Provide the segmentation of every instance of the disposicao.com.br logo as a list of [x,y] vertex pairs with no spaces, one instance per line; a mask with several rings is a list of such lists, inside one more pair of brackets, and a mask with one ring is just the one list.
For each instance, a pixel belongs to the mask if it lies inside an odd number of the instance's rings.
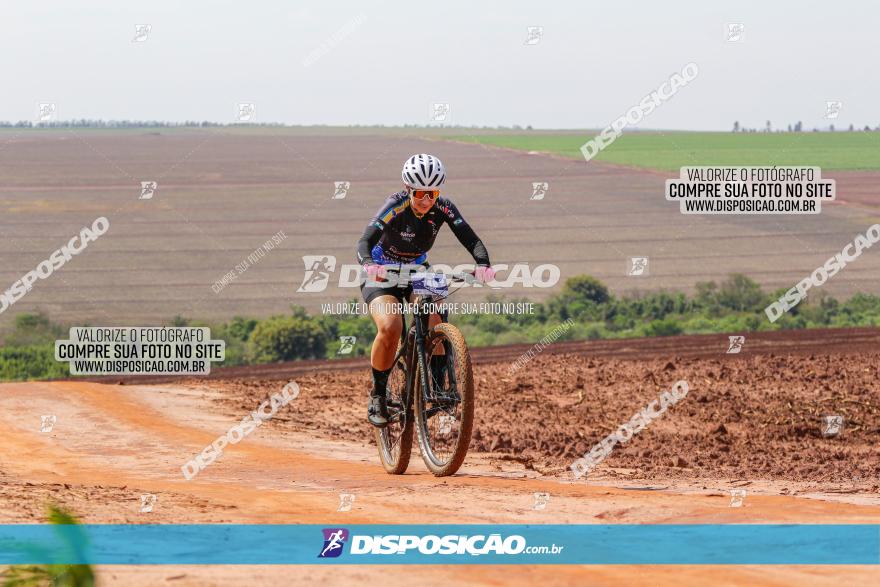
[[[340,288],[358,288],[365,282],[365,274],[362,266],[355,264],[341,264],[338,268],[336,256],[330,255],[307,255],[302,257],[305,270],[303,280],[296,292],[301,293],[316,293],[325,291],[334,281],[333,276],[339,274],[334,283]],[[529,288],[550,288],[558,283],[561,273],[558,266],[551,264],[541,264],[532,268],[526,263],[495,264],[496,278],[487,284],[492,287],[511,288],[517,286]],[[392,266],[391,272],[380,281],[370,281],[369,286],[392,287],[409,282],[413,275],[424,272],[425,266],[418,264],[401,264]],[[451,273],[470,272],[474,271],[474,263],[452,266],[444,264],[431,264],[430,269],[436,272]],[[454,287],[467,287],[466,283],[455,283]]]
[[391,534],[385,535],[349,535],[349,531],[344,528],[323,529],[323,547],[317,558],[336,558],[342,554],[346,543],[350,541],[349,554],[354,556],[359,555],[405,555],[409,554],[432,555],[469,555],[473,556],[488,555],[553,554],[561,554],[564,547],[560,545],[528,546],[526,540],[522,535],[514,534],[506,536],[497,533],[469,535],[461,534],[435,535],[402,535]]

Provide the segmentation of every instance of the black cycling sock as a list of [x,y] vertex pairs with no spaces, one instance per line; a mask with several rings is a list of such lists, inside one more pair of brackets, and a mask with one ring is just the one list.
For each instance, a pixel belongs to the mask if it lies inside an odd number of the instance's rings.
[[433,355],[430,360],[430,368],[434,379],[437,383],[442,384],[445,382],[445,378],[447,363],[447,358],[445,354],[443,355]]
[[381,395],[386,392],[388,377],[393,367],[383,371],[372,368],[373,385],[373,391],[374,395]]

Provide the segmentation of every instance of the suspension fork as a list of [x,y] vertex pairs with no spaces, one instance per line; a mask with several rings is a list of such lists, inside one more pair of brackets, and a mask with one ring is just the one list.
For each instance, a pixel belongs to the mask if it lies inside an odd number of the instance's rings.
[[427,393],[430,388],[429,386],[427,364],[425,356],[425,345],[428,331],[429,315],[417,311],[414,317],[415,334],[414,335],[414,350],[419,368],[414,370],[421,374],[420,385],[422,393]]
[[[406,317],[402,313],[403,327],[401,336],[403,344],[403,359],[407,367],[407,379],[406,384],[407,396],[405,400],[408,417],[412,417],[416,387],[416,379],[420,370],[418,366],[424,366],[424,344],[425,332],[420,314],[414,314],[412,326],[407,330]],[[426,383],[422,378],[422,385]]]
[[414,350],[412,333],[408,331],[405,314],[401,313],[402,322],[401,341],[401,349],[395,360],[403,360],[406,370],[405,390],[403,399],[404,403],[404,408],[408,418],[412,416],[413,396],[412,392],[415,380],[414,371],[413,350]]

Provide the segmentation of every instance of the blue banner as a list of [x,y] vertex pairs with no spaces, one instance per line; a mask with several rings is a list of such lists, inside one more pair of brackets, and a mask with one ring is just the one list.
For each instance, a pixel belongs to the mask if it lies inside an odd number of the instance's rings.
[[880,525],[539,525],[247,525],[225,524],[176,525],[20,525],[0,525],[0,564],[520,564],[880,564]]

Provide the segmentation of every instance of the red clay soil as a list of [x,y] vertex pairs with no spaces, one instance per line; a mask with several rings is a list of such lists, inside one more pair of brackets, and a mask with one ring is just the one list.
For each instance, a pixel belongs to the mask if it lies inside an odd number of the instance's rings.
[[[880,395],[878,391],[880,330],[874,329],[844,329],[769,333],[748,335],[742,354],[726,354],[726,337],[674,337],[633,341],[604,341],[554,344],[513,374],[509,371],[511,363],[528,347],[478,350],[475,371],[478,400],[472,450],[515,461],[544,474],[570,475],[568,466],[681,378],[689,383],[689,395],[624,445],[619,444],[591,475],[648,479],[760,479],[810,482],[844,491],[843,486],[877,491],[880,467],[876,448],[880,439]],[[365,418],[369,373],[365,363],[351,360],[338,370],[283,370],[260,376],[187,382],[224,391],[218,402],[230,416],[243,414],[293,376],[304,391],[297,400],[299,406],[277,425],[334,439],[364,440],[372,435]],[[843,415],[845,422],[842,434],[823,437],[825,415]]]
[[[543,350],[541,354],[576,354],[590,357],[631,358],[635,359],[683,357],[728,358],[754,354],[783,353],[805,354],[828,353],[862,353],[880,349],[880,328],[837,328],[745,333],[747,343],[739,355],[725,355],[728,345],[728,336],[719,334],[583,341],[558,341]],[[346,359],[322,360],[303,360],[269,364],[213,368],[211,374],[198,380],[259,379],[278,380],[321,372],[350,370],[359,371],[368,370],[369,364],[365,357]],[[515,344],[470,349],[474,364],[501,363],[512,363],[532,348],[532,344]],[[78,378],[78,380],[106,383],[127,383],[146,384],[179,382],[182,377],[169,375],[139,375],[135,376],[107,376]]]

